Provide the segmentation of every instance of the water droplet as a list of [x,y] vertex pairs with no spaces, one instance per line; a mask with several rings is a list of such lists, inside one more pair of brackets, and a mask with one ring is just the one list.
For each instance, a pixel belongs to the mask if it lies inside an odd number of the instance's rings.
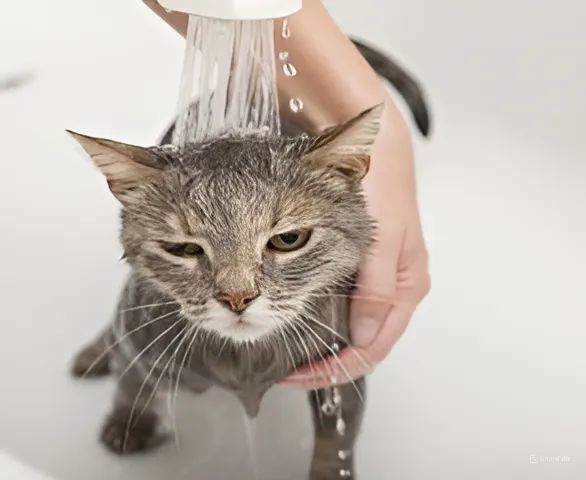
[[349,450],[339,450],[338,453],[338,458],[343,461],[344,461],[350,458],[351,454],[351,451]]
[[297,113],[303,110],[304,106],[302,100],[299,98],[295,97],[290,99],[289,103],[289,107],[290,109],[293,113]]
[[340,392],[338,388],[336,387],[334,387],[333,392],[333,401],[334,405],[339,406],[341,405],[342,401],[342,397]]
[[321,405],[321,409],[324,414],[330,416],[335,414],[336,412],[336,407],[332,401],[330,400],[332,399],[326,399],[326,401]]
[[290,63],[285,63],[283,66],[283,71],[286,76],[291,77],[295,76],[297,75],[297,71],[294,65]]
[[336,342],[335,341],[332,345],[332,348],[336,353],[340,351],[340,345]]
[[288,23],[288,19],[284,19],[282,25],[281,35],[283,39],[287,39],[290,38],[291,34],[290,29]]
[[278,53],[279,60],[284,61],[286,61],[289,57],[289,52],[285,51],[282,51]]
[[346,469],[340,469],[339,472],[339,476],[342,478],[350,478],[352,475],[351,471]]
[[345,435],[346,431],[346,424],[344,420],[341,417],[337,419],[336,424],[336,430],[338,434],[342,436]]

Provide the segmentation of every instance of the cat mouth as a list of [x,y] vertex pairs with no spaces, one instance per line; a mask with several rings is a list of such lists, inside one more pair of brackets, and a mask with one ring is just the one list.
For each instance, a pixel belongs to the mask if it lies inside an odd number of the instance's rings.
[[227,337],[237,343],[248,342],[253,342],[271,333],[274,329],[275,324],[266,317],[269,312],[264,304],[266,300],[260,300],[260,302],[240,312],[235,312],[221,305],[217,302],[211,302],[208,306],[207,314],[201,324],[204,329],[212,332],[222,337]]
[[228,338],[236,343],[253,343],[262,337],[270,333],[271,329],[268,328],[260,322],[255,323],[240,316],[238,319],[227,322],[223,325],[219,325],[215,322],[208,325],[214,332],[224,338]]

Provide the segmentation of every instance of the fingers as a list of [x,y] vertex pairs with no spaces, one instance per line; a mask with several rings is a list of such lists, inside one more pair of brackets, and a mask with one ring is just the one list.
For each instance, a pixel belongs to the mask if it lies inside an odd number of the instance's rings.
[[311,366],[306,365],[280,383],[306,389],[324,388],[336,384],[345,384],[370,373],[380,361],[386,357],[407,326],[414,310],[414,306],[404,303],[393,307],[387,319],[383,322],[378,335],[368,348],[358,348],[351,346],[344,349],[335,357],[330,357]]
[[312,365],[313,366],[305,365],[281,382],[282,385],[287,385],[305,389],[311,389],[324,388],[332,385],[349,383],[354,380],[363,376],[372,370],[374,366],[367,358],[368,353],[357,348],[350,346],[341,351],[336,357],[330,357]]
[[402,234],[398,238],[380,239],[375,244],[372,252],[366,256],[362,263],[357,281],[357,287],[350,308],[350,333],[353,344],[358,347],[366,347],[373,341],[390,310],[393,296],[395,292],[398,256]]
[[358,288],[353,298],[350,313],[350,325],[352,344],[358,347],[366,348],[375,340],[392,307],[405,303],[414,309],[429,289],[428,258],[424,243],[418,214],[415,210],[412,215],[410,224],[403,235],[385,234],[376,244],[372,256],[367,257],[362,267],[358,282]]
[[[361,315],[365,312],[375,312],[371,315],[379,315],[381,310],[373,309],[365,301],[352,311],[351,326],[354,334],[364,335],[359,330],[363,328],[372,328],[370,335],[375,330],[374,336],[364,347],[352,346],[344,349],[336,356],[311,365],[306,365],[284,380],[282,384],[308,389],[324,388],[336,384],[348,383],[371,372],[379,362],[385,358],[405,330],[416,307],[430,289],[430,281],[427,269],[427,255],[422,241],[419,248],[413,249],[410,263],[401,261],[399,270],[396,275],[396,285],[391,306],[387,305],[388,314],[380,321],[375,316],[372,325],[367,325],[367,321]],[[358,301],[354,298],[353,303]]]

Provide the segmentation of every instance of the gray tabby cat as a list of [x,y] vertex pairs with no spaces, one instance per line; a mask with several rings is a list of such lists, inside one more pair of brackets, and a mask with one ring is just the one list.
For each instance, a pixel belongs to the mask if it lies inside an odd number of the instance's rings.
[[[378,131],[382,107],[378,106],[316,137],[227,136],[181,149],[171,146],[144,148],[72,133],[105,176],[113,194],[123,204],[121,239],[132,273],[124,289],[113,324],[76,358],[73,371],[77,376],[113,373],[120,377],[112,409],[102,431],[102,442],[117,454],[144,450],[160,442],[161,395],[182,387],[199,393],[215,385],[235,392],[251,417],[257,414],[262,396],[270,387],[302,365],[334,354],[333,343],[348,344],[347,302],[361,258],[370,245],[374,226],[367,212],[360,181],[368,172],[370,151]],[[316,440],[310,476],[312,480],[353,476],[352,450],[363,411],[364,379],[339,387],[339,405],[346,431],[340,435],[336,416],[321,411],[330,389],[311,392]]]

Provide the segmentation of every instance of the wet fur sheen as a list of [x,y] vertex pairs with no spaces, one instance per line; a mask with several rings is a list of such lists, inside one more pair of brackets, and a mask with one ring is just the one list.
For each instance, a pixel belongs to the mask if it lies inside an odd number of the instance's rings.
[[[199,393],[215,385],[235,392],[250,416],[256,415],[263,395],[271,386],[303,364],[330,355],[332,342],[348,338],[347,302],[360,261],[370,243],[373,230],[359,181],[368,169],[368,153],[378,130],[380,106],[318,137],[270,138],[252,135],[226,137],[180,150],[171,146],[144,148],[73,134],[107,177],[111,190],[123,204],[121,239],[132,272],[124,289],[113,323],[75,358],[75,375],[97,375],[112,372],[120,377],[112,411],[105,422],[101,438],[109,448],[121,454],[146,449],[160,442],[160,396],[182,387]],[[336,478],[341,468],[353,471],[352,459],[339,460],[337,450],[353,448],[363,408],[356,391],[365,392],[362,378],[354,385],[342,385],[343,414],[347,424],[347,435],[337,436],[333,418],[321,416],[316,407],[325,392],[310,392],[316,434],[315,451],[310,474],[311,480]],[[277,253],[266,247],[271,235],[299,227],[313,230],[307,244],[295,252]],[[214,299],[219,292],[250,289],[260,294],[240,317]],[[160,247],[167,242],[194,242],[203,247],[204,253],[196,258],[178,258]]]

